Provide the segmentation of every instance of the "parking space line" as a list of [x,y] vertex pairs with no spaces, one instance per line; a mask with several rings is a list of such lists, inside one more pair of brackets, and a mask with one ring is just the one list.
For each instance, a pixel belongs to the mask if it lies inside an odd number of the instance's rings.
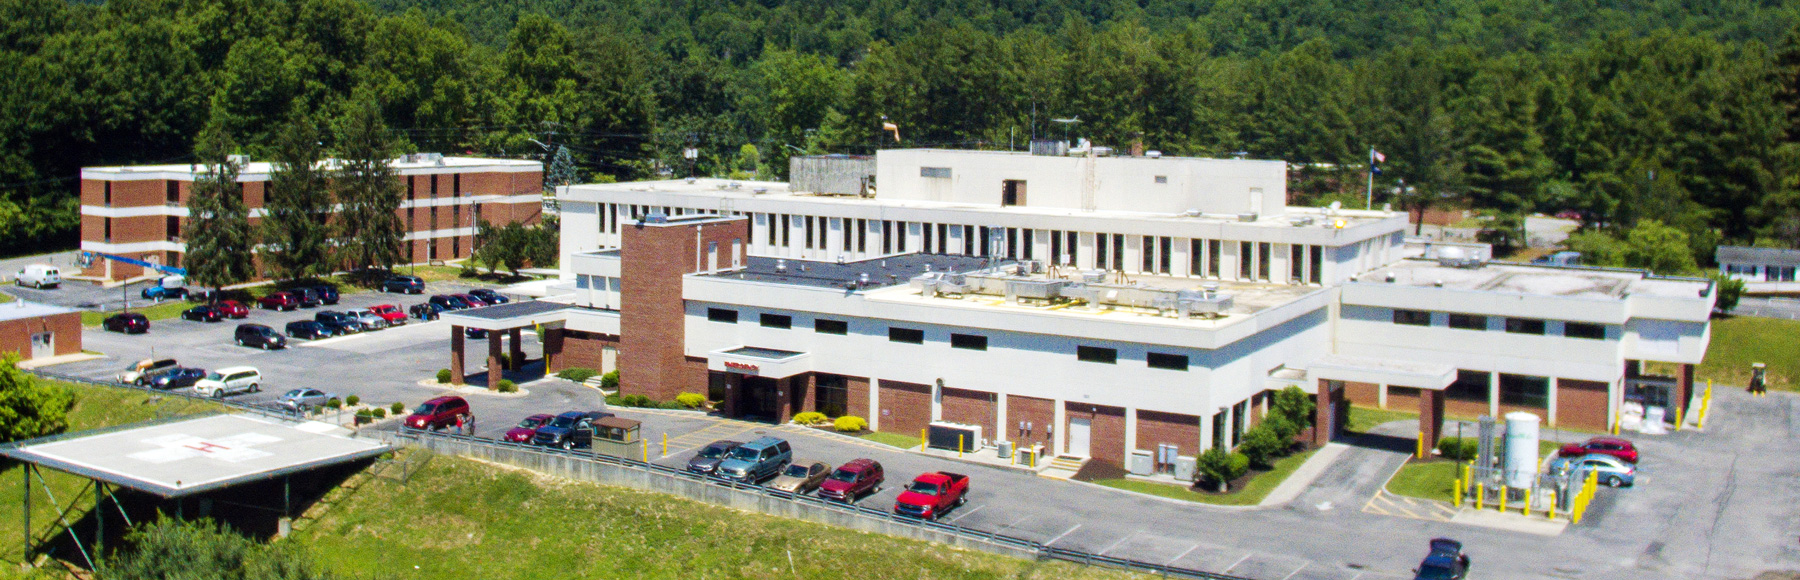
[[1237,566],[1241,564],[1253,555],[1253,553],[1248,552],[1233,564],[1222,571],[1222,572],[1227,574],[1233,569]]
[[1166,562],[1165,565],[1171,565],[1188,555],[1201,546],[1201,543],[1196,543],[1188,549]]
[[1055,537],[1045,543],[1045,545],[1050,545],[1061,539],[1081,527],[1081,523],[1076,525],[1067,530]]
[[1142,530],[1137,530],[1121,538],[1097,553],[1099,555],[1104,555],[1140,532]]
[[953,523],[968,515],[976,512],[985,507],[985,503],[984,505],[978,506],[958,514],[955,516],[945,521],[949,523]]
[[1284,576],[1282,580],[1288,580],[1309,566],[1311,562],[1305,562],[1298,568],[1289,574]]

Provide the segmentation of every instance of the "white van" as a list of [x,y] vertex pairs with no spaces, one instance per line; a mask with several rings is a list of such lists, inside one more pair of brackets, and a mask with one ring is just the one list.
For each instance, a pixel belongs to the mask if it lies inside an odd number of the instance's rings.
[[61,279],[58,267],[45,264],[31,264],[20,270],[15,277],[15,284],[22,286],[31,286],[35,288],[54,288],[60,285]]
[[193,389],[198,394],[218,398],[231,394],[244,392],[253,393],[260,391],[259,383],[262,377],[256,368],[246,366],[217,369],[195,383]]

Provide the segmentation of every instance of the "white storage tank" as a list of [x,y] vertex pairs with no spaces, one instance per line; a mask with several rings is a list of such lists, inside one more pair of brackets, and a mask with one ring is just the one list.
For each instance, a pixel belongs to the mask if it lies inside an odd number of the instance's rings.
[[1539,459],[1538,455],[1539,427],[1540,419],[1537,415],[1526,412],[1513,412],[1505,415],[1506,426],[1504,468],[1504,484],[1513,488],[1529,488],[1535,483]]

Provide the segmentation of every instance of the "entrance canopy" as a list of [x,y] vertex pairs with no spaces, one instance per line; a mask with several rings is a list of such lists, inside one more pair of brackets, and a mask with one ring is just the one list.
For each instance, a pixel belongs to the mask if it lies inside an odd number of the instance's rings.
[[744,346],[739,346],[708,352],[708,370],[745,375],[781,379],[812,371],[810,354],[806,353],[767,348]]
[[332,433],[342,428],[318,422],[289,422],[245,415],[213,415],[196,418],[24,441],[0,448],[1,456],[168,498],[176,498],[377,456],[388,451],[390,446],[375,440],[354,438]]
[[1336,381],[1367,383],[1442,391],[1456,380],[1456,369],[1451,365],[1402,360],[1336,355],[1327,355],[1314,362],[1307,370],[1309,378]]
[[485,307],[445,312],[439,318],[455,326],[492,331],[499,331],[538,325],[561,327],[568,315],[560,311],[578,308],[572,305],[545,301],[521,301]]

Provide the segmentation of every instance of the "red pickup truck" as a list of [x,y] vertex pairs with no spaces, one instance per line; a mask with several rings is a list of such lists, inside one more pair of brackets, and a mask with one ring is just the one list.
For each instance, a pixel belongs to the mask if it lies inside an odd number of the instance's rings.
[[945,512],[964,503],[970,479],[966,475],[947,472],[924,473],[914,479],[898,497],[894,509],[895,513],[934,521]]

